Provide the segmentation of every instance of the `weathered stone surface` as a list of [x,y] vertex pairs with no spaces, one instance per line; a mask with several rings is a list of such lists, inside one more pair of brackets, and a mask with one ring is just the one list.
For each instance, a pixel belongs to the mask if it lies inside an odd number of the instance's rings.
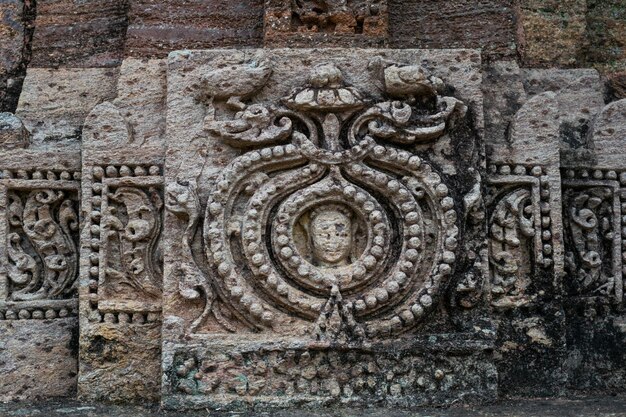
[[593,122],[591,133],[593,144],[594,153],[597,159],[596,167],[603,168],[626,168],[626,149],[624,146],[624,137],[626,137],[626,99],[622,99],[611,103],[602,109]]
[[416,48],[482,48],[485,58],[493,57],[514,56],[516,52],[516,30],[514,4],[509,0],[483,0],[479,1],[457,0],[443,2],[434,0],[416,1],[388,0],[389,14],[390,43],[391,47]]
[[27,128],[31,133],[33,143],[54,142],[75,143],[80,137],[84,119],[92,108],[99,103],[114,98],[116,94],[116,84],[119,71],[115,69],[99,68],[71,69],[56,69],[30,68],[27,74],[16,115],[21,118]]
[[[566,376],[560,369],[564,355],[563,316],[560,304],[552,302],[553,295],[561,292],[559,277],[563,275],[563,250],[560,202],[561,182],[559,170],[559,140],[560,112],[556,93],[549,91],[533,96],[523,103],[510,122],[506,141],[490,142],[487,203],[489,219],[490,261],[492,272],[492,304],[496,310],[499,331],[496,357],[499,372],[501,392],[505,395],[560,395]],[[550,313],[543,315],[535,312],[539,306]]]
[[[624,8],[620,1],[540,0],[429,1],[281,0],[92,1],[39,0],[33,60],[16,114],[0,113],[0,399],[74,394],[79,367],[78,394],[85,400],[160,401],[169,408],[255,409],[300,404],[409,406],[487,401],[505,397],[566,395],[585,389],[619,393],[626,385],[624,293],[626,250],[626,107],[623,94]],[[0,106],[14,113],[30,53],[36,3],[6,0],[0,6]],[[479,50],[373,49],[382,45],[403,48],[475,47]],[[218,49],[264,45],[317,49]]]
[[90,400],[111,399],[117,401],[157,401],[160,384],[160,354],[162,263],[160,240],[163,201],[162,178],[164,152],[163,139],[165,124],[165,63],[158,60],[140,60],[129,58],[122,65],[115,99],[96,106],[86,118],[82,138],[83,187],[82,208],[86,214],[83,239],[91,243],[83,246],[81,253],[82,280],[81,285],[81,333],[79,397]]
[[[117,123],[126,123],[117,111],[115,117],[104,120],[108,112],[99,112],[100,122],[91,124],[83,136],[83,182],[82,208],[86,215],[82,238],[85,243],[81,251],[81,334],[79,396],[87,400],[113,399],[119,401],[157,400],[160,383],[161,261],[160,235],[162,224],[162,171],[163,149],[125,141],[129,136],[99,136],[92,131],[99,127],[115,129]],[[102,105],[94,108],[94,113],[102,109]]]
[[30,59],[31,38],[33,33],[35,8],[34,0],[8,0],[0,3],[0,46],[0,112],[15,112],[27,65]]
[[264,46],[305,46],[312,47],[320,45],[335,46],[375,46],[380,47],[385,45],[388,37],[388,15],[387,0],[365,1],[361,0],[337,1],[318,0],[298,2],[293,2],[289,0],[266,0],[264,11]]
[[131,143],[138,145],[158,145],[164,142],[165,123],[166,81],[166,61],[155,59],[135,59],[129,58],[124,60],[121,66],[119,79],[117,87],[117,96],[113,102],[120,110],[122,116],[126,118],[131,136],[129,139]]
[[555,92],[560,114],[560,124],[559,129],[561,156],[564,162],[577,160],[584,161],[594,157],[589,154],[589,137],[590,125],[594,116],[601,110],[604,104],[602,84],[598,72],[592,69],[551,70],[538,70],[530,69],[524,71],[524,85],[529,95],[539,94],[548,91]]
[[228,0],[181,0],[161,2],[150,0],[130,0],[129,23],[126,44],[126,56],[165,58],[170,51],[180,49],[198,49],[215,47],[244,46],[258,46],[262,44],[263,30],[263,0],[232,1]]
[[[168,96],[166,182],[164,318],[163,403],[168,408],[222,407],[241,408],[248,404],[286,406],[295,401],[311,404],[382,402],[388,404],[448,404],[463,396],[484,402],[498,386],[495,370],[485,350],[491,348],[491,335],[480,290],[483,284],[485,238],[481,231],[480,190],[482,115],[478,51],[468,50],[438,51],[414,50],[278,50],[181,52],[170,54],[168,66]],[[445,296],[455,301],[449,314],[436,310]],[[301,62],[310,58],[310,74],[302,74]],[[247,150],[237,158],[232,147]],[[464,266],[454,273],[456,263]]]
[[626,5],[620,0],[591,0],[587,2],[588,12],[586,17],[587,27],[587,39],[586,62],[595,66],[609,71],[622,70],[626,70]]
[[78,345],[77,334],[78,325],[76,317],[50,320],[26,320],[20,319],[0,320],[0,402],[4,402],[45,397],[65,397],[73,396],[76,391],[77,362],[76,358]]
[[157,402],[159,398],[160,378],[160,354],[161,350],[160,335],[160,322],[133,324],[129,323],[90,323],[88,329],[81,329],[80,344],[80,374],[78,382],[78,397],[83,400],[94,401],[119,402]]
[[38,149],[4,149],[0,149],[0,358],[0,401],[45,397],[74,395],[76,387],[78,335],[76,282],[78,267],[78,246],[79,154],[66,149],[56,153]]
[[28,147],[29,143],[30,134],[20,119],[11,113],[0,113],[0,148],[9,149]]
[[609,100],[610,101],[626,98],[626,71],[611,73],[608,78]]
[[584,54],[587,40],[586,36],[587,22],[586,18],[587,6],[585,0],[568,0],[564,1],[542,0],[521,0],[520,5],[520,31],[522,35],[519,46],[524,66],[573,66],[584,61]]
[[483,84],[485,120],[485,133],[487,150],[490,154],[492,144],[501,144],[508,140],[508,130],[514,116],[527,99],[527,95],[522,82],[521,70],[515,61],[496,61],[488,66],[483,73]]
[[35,22],[36,29],[32,40],[32,56],[31,67],[65,67],[69,68],[84,67],[111,67],[119,65],[122,59],[127,25],[127,0],[86,0],[82,1],[62,0],[37,0],[37,16]]

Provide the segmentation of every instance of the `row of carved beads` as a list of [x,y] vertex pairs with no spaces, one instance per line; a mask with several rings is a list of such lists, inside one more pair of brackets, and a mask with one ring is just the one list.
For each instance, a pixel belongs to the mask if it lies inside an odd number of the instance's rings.
[[8,309],[4,311],[0,311],[0,320],[27,320],[32,319],[36,320],[75,317],[79,314],[76,308],[71,308],[61,307],[59,308],[32,308]]
[[72,172],[65,170],[35,170],[13,169],[15,170],[7,169],[3,169],[0,173],[0,179],[13,179],[36,180],[81,180],[81,172]]

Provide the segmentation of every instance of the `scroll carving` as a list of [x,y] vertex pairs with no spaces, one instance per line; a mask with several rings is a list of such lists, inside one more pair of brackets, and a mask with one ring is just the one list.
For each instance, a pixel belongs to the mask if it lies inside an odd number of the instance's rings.
[[[186,299],[206,298],[203,313],[192,322],[190,332],[201,331],[203,321],[212,313],[217,319],[224,310],[254,331],[301,332],[315,339],[344,341],[383,337],[403,332],[415,326],[436,303],[440,288],[452,272],[458,235],[456,206],[441,175],[428,163],[415,154],[388,145],[435,141],[453,128],[456,118],[465,116],[465,106],[456,98],[440,96],[438,88],[444,83],[420,67],[377,61],[382,89],[387,101],[372,104],[358,89],[345,84],[341,70],[332,63],[314,66],[308,85],[294,90],[278,103],[245,104],[241,98],[260,88],[254,71],[245,77],[248,65],[230,69],[243,76],[232,80],[228,87],[231,96],[214,89],[205,90],[209,108],[204,124],[206,132],[245,152],[223,169],[208,192],[203,222],[203,241],[208,270],[204,272],[194,257],[194,237],[200,214],[195,182],[186,180],[170,183],[166,189],[166,208],[186,225],[181,241],[182,257],[177,268],[180,292]],[[218,118],[213,107],[217,98],[238,111],[231,117]],[[205,79],[220,78],[220,70],[204,75]]]
[[162,259],[160,245],[163,206],[161,168],[155,165],[147,166],[109,165],[105,167],[97,166],[92,167],[89,223],[86,231],[91,235],[90,245],[86,249],[90,265],[88,272],[90,277],[89,286],[92,311],[89,320],[116,323],[132,322],[141,323],[155,321],[158,315],[162,290]]
[[[110,202],[103,220],[104,226],[108,230],[109,256],[106,272],[107,280],[111,280],[120,292],[124,292],[123,286],[129,286],[151,297],[156,297],[160,295],[160,281],[161,271],[155,259],[158,238],[161,228],[160,210],[163,205],[157,189],[148,189],[147,193],[140,189],[128,187],[121,187],[109,196]],[[118,264],[112,257],[118,252],[120,256]],[[118,216],[125,212],[124,220]]]
[[621,300],[623,291],[622,274],[622,206],[620,188],[616,172],[596,170],[590,178],[588,170],[566,170],[563,199],[566,250],[565,255],[565,267],[569,277],[568,288],[571,294],[585,296],[601,296]]
[[503,309],[523,306],[535,301],[540,291],[535,282],[543,271],[551,271],[553,267],[553,249],[550,212],[550,197],[549,178],[541,166],[527,167],[520,165],[513,167],[506,165],[491,165],[492,174],[489,180],[491,184],[489,198],[490,213],[489,218],[489,261],[491,272],[491,286],[492,306]]
[[78,219],[75,209],[75,204],[65,191],[49,189],[36,189],[23,196],[14,192],[9,195],[9,223],[13,231],[8,236],[8,249],[9,263],[7,267],[11,288],[9,299],[16,301],[23,301],[68,298],[75,293],[77,266],[77,252],[74,235],[78,228]]
[[493,269],[492,292],[496,297],[520,298],[528,285],[528,272],[523,269],[528,267],[528,261],[531,251],[528,247],[531,243],[536,231],[534,225],[534,219],[532,211],[531,192],[527,189],[517,189],[504,196],[496,206],[490,225],[490,248],[491,252],[490,261]]

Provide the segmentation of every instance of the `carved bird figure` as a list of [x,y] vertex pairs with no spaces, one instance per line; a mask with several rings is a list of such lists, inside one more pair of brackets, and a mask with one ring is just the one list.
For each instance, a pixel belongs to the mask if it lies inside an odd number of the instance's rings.
[[443,81],[436,77],[429,75],[427,71],[422,67],[418,65],[401,65],[378,57],[369,62],[368,68],[379,73],[383,81],[385,91],[391,96],[396,98],[419,97],[433,97],[437,95],[437,90],[443,86]]
[[242,100],[253,95],[263,87],[269,78],[272,72],[271,64],[267,61],[250,61],[245,63],[227,66],[223,68],[215,69],[201,76],[203,93],[210,106],[216,100],[227,100],[227,104],[231,107],[238,110],[242,110],[246,107]]

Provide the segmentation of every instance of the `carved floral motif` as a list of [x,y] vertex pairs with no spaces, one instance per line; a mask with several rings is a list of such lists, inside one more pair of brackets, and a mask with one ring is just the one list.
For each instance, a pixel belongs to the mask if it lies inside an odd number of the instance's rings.
[[535,282],[539,273],[553,267],[553,250],[550,211],[550,187],[549,179],[542,167],[538,166],[533,167],[501,165],[491,165],[492,174],[489,179],[491,185],[489,203],[490,208],[489,225],[489,259],[491,274],[492,305],[499,308],[511,308],[525,305],[537,299],[539,290]]
[[[290,93],[278,104],[247,104],[217,91],[210,91],[205,130],[237,148],[252,148],[223,168],[209,193],[203,220],[203,241],[210,271],[204,273],[194,260],[192,241],[199,223],[200,206],[194,181],[181,180],[166,187],[166,208],[187,224],[182,240],[182,259],[177,268],[180,294],[189,299],[205,298],[204,312],[191,324],[190,331],[198,331],[210,313],[230,331],[229,320],[223,320],[224,311],[251,329],[288,332],[294,318],[309,324],[304,332],[322,340],[361,340],[405,331],[416,325],[433,305],[454,264],[458,233],[457,214],[447,186],[432,166],[413,153],[390,146],[436,140],[452,128],[455,118],[465,116],[465,107],[458,99],[439,96],[438,87],[444,83],[417,66],[406,66],[380,61],[371,64],[379,69],[385,95],[393,100],[372,104],[355,88],[345,85],[341,70],[333,64],[320,64],[313,69],[309,84]],[[217,120],[213,105],[216,96],[238,111],[231,119]],[[228,89],[241,93],[234,82]],[[206,79],[219,76],[209,72]]]
[[112,323],[143,323],[157,320],[160,309],[160,300],[162,289],[162,264],[159,244],[162,225],[162,185],[161,168],[155,165],[147,166],[138,165],[132,168],[127,165],[92,166],[89,224],[88,230],[91,239],[87,249],[89,264],[89,295],[92,302],[90,320]]
[[66,191],[50,189],[35,189],[26,194],[14,192],[9,193],[8,219],[12,231],[7,235],[9,263],[6,267],[10,283],[9,299],[15,301],[23,301],[70,298],[75,292],[78,258],[76,246],[74,239],[78,226],[78,217],[75,210],[75,203]]
[[622,216],[623,205],[620,200],[620,184],[615,171],[605,171],[597,170],[590,176],[588,170],[567,170],[565,174],[563,198],[565,241],[566,246],[565,259],[565,268],[569,278],[567,282],[570,292],[577,295],[613,297],[618,301],[622,300],[623,288],[622,266],[623,250],[622,240],[624,235]]

